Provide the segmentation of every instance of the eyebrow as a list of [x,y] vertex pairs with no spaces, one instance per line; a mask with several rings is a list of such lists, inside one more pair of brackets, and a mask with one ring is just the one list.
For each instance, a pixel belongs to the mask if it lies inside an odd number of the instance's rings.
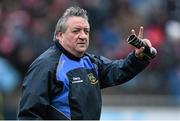
[[85,28],[79,27],[76,27],[72,28],[72,30],[77,29],[81,29],[90,30],[90,28],[86,27]]
[[[80,28],[81,29],[83,27],[77,26],[72,27],[75,28]],[[84,27],[84,29],[91,29],[88,27]]]

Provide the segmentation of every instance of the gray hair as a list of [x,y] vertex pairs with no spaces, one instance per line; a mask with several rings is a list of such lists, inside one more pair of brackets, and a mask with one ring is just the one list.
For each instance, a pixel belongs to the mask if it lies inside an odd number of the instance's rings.
[[54,32],[54,36],[53,40],[55,41],[56,40],[56,36],[58,32],[65,32],[67,29],[66,23],[68,18],[72,16],[78,16],[83,18],[87,20],[88,22],[88,18],[87,11],[79,7],[71,7],[67,9],[66,10],[62,16],[58,21],[56,25],[55,31]]

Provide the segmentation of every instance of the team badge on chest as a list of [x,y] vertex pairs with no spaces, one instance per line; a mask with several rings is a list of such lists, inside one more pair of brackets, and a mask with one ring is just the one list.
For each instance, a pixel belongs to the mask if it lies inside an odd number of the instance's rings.
[[89,75],[88,73],[88,77],[89,79],[91,84],[97,84],[98,82],[98,81],[91,72]]

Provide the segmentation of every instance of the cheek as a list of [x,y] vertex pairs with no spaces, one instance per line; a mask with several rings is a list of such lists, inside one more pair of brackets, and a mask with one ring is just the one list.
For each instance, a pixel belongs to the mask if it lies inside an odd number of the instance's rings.
[[87,41],[88,45],[89,43],[89,38]]
[[87,46],[89,46],[89,38],[87,41]]
[[75,36],[69,35],[70,36],[66,36],[64,43],[66,43],[66,45],[73,46],[71,45],[75,45],[76,41],[77,40]]

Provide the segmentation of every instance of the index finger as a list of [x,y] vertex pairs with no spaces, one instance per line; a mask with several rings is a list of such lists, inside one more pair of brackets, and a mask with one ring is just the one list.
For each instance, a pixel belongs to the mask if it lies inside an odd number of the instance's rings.
[[133,30],[132,28],[131,33],[132,35],[136,35],[135,32],[134,28]]
[[140,28],[138,37],[142,39],[143,39],[143,33],[144,29],[142,25]]
[[151,40],[145,39],[142,40],[148,45],[146,46],[152,47],[152,45],[150,41]]

